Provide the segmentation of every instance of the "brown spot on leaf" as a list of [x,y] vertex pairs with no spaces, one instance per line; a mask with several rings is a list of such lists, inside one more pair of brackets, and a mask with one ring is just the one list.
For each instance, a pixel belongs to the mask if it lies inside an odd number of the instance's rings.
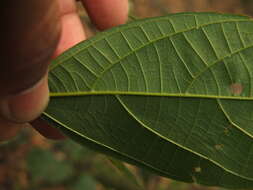
[[229,134],[229,130],[230,129],[226,128],[224,130],[225,135],[228,135]]
[[240,95],[242,93],[243,89],[243,88],[242,84],[238,83],[234,83],[230,85],[230,90],[232,94],[236,95]]
[[230,125],[224,129],[224,131],[225,135],[229,135],[230,131],[233,127],[234,126]]

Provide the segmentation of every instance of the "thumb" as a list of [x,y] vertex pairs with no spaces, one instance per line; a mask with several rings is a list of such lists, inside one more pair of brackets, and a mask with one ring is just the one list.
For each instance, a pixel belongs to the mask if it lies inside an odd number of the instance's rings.
[[37,117],[47,104],[48,98],[48,93],[47,78],[46,76],[48,64],[59,41],[60,31],[59,13],[57,1],[53,0],[18,0],[16,1],[5,1],[0,8],[0,24],[4,26],[4,30],[1,30],[0,41],[1,41],[0,46],[1,67],[0,74],[0,114],[7,119],[12,121],[23,122],[29,121]]

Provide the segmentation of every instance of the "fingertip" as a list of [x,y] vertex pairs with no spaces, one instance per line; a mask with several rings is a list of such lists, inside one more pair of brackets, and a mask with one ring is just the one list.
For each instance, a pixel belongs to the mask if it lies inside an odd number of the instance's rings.
[[41,113],[46,107],[48,103],[49,99],[49,93],[47,76],[44,77],[44,78],[33,87],[17,95],[14,95],[5,99],[0,102],[0,114],[6,119],[13,122],[20,123],[24,123],[32,120],[38,117]]
[[119,25],[123,24],[127,21],[128,17],[128,0],[82,0],[83,3],[92,21],[96,26],[99,30],[103,30]]
[[62,30],[59,43],[56,49],[55,53],[53,57],[55,57],[59,55],[71,47],[82,41],[86,39],[86,36],[81,22],[79,17],[78,16],[75,12],[71,12],[73,13],[69,13],[62,16],[61,20],[61,24]]

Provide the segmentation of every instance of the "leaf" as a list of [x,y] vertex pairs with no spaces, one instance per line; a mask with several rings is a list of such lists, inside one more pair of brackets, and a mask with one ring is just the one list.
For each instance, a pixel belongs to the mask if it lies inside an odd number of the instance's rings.
[[84,145],[138,166],[147,168],[160,175],[186,182],[194,182],[205,185],[220,186],[228,188],[246,188],[253,187],[253,131],[252,122],[253,110],[252,97],[253,89],[253,53],[253,21],[248,17],[232,15],[211,13],[180,13],[166,16],[135,21],[125,25],[103,32],[88,40],[79,44],[67,51],[55,60],[50,67],[49,80],[51,95],[51,102],[42,117],[52,125],[62,130],[66,135]]
[[88,175],[83,175],[79,176],[76,182],[71,189],[76,190],[81,190],[85,189],[92,190],[96,190],[96,180],[92,177]]
[[62,150],[67,156],[68,154],[68,160],[73,162],[77,162],[81,160],[83,161],[90,160],[91,157],[94,157],[94,152],[86,148],[79,145],[80,144],[74,143],[75,142],[68,140],[63,141],[65,142],[60,142],[58,143],[62,146]]
[[108,160],[112,163],[115,168],[117,168],[120,174],[127,179],[132,183],[137,186],[140,190],[143,190],[144,189],[142,181],[139,179],[137,175],[136,175],[124,165],[124,163],[118,160],[111,157],[107,157]]
[[33,182],[38,182],[40,181],[49,182],[53,184],[61,183],[65,180],[70,176],[71,176],[73,169],[71,165],[63,161],[56,160],[53,155],[50,151],[37,148],[35,148],[31,150],[32,151],[28,154],[27,161],[27,168],[31,176]]

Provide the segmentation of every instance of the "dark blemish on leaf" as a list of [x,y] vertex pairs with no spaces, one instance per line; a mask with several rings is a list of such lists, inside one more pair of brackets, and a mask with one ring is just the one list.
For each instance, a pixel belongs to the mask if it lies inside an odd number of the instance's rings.
[[236,95],[240,95],[242,93],[243,89],[243,88],[242,84],[238,83],[234,83],[230,85],[230,90],[232,94]]
[[226,128],[224,130],[225,135],[228,135],[229,134],[229,130],[230,129]]
[[224,131],[225,135],[229,135],[230,130],[234,127],[231,125],[230,125],[224,129]]

